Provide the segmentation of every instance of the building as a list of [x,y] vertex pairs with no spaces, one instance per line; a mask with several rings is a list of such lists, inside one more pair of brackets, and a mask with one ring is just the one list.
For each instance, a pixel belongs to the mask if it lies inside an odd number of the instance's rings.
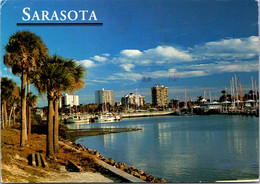
[[152,87],[151,89],[152,99],[152,105],[154,105],[160,107],[164,107],[168,106],[169,101],[168,98],[168,87],[163,86],[159,86],[157,85],[156,87]]
[[144,106],[145,102],[145,97],[138,94],[130,93],[130,95],[128,95],[128,94],[121,98],[122,105],[130,107],[128,106],[135,106],[137,107]]
[[62,106],[68,106],[66,105],[75,106],[73,105],[78,106],[79,104],[79,96],[77,95],[71,94],[73,95],[69,94],[66,93],[66,94],[61,97],[59,105],[61,109]]
[[95,100],[97,104],[105,104],[109,103],[112,106],[116,105],[115,104],[113,94],[113,90],[106,90],[103,88],[100,90],[95,92]]
[[41,117],[42,119],[44,114],[43,112],[43,109],[41,108],[36,108],[36,115],[40,115]]

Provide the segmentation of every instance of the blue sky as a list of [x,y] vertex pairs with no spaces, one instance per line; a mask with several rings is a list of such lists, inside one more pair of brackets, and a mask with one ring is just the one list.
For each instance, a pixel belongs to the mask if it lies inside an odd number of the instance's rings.
[[[10,36],[19,30],[28,30],[40,36],[46,44],[51,54],[56,54],[77,60],[79,64],[85,66],[88,72],[85,80],[87,85],[80,91],[76,92],[80,97],[80,103],[91,103],[95,102],[94,92],[102,88],[114,91],[115,101],[120,101],[121,97],[131,92],[137,93],[146,96],[146,102],[151,102],[151,87],[158,84],[169,86],[169,98],[182,100],[185,88],[188,94],[194,101],[198,96],[203,95],[203,90],[207,89],[208,98],[211,90],[212,99],[218,98],[225,87],[230,91],[230,80],[235,74],[240,78],[245,93],[251,89],[251,75],[258,82],[258,72],[259,68],[258,55],[259,46],[258,41],[258,6],[256,0],[118,0],[73,0],[52,0],[39,0],[29,1],[7,0],[1,10],[1,54],[5,53],[4,47],[7,43]],[[57,11],[84,10],[95,11],[97,21],[104,24],[101,26],[16,26],[22,21],[24,7],[31,7],[31,16],[36,9],[40,13],[43,9],[50,12]],[[1,68],[2,76],[8,76],[14,80],[20,85],[19,77],[14,77],[1,61]],[[38,106],[47,105],[47,101],[40,98]]]

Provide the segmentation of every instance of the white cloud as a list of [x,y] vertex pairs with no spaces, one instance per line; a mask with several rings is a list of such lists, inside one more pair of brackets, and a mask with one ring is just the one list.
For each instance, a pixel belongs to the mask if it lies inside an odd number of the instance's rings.
[[234,38],[227,39],[223,39],[219,41],[215,41],[206,43],[203,45],[196,45],[191,51],[196,57],[197,60],[214,59],[218,60],[221,59],[231,60],[238,59],[242,60],[243,59],[249,59],[257,56],[258,55],[259,47],[258,37],[256,36],[252,36],[247,38],[242,38],[232,39]]
[[130,72],[133,67],[134,69],[135,65],[131,64],[123,64],[121,65],[120,65],[125,71]]
[[107,80],[128,80],[136,82],[137,81],[142,79],[143,77],[143,75],[138,73],[117,73],[107,78]]
[[90,80],[91,82],[100,83],[109,83],[107,81],[103,80]]
[[186,71],[178,73],[178,77],[181,78],[198,77],[210,75],[204,71],[200,71],[198,70],[196,71]]
[[92,58],[92,59],[99,62],[103,62],[107,61],[107,58],[105,57],[99,56],[97,55]]
[[78,63],[87,68],[95,67],[96,65],[93,61],[89,60],[80,60],[82,61],[78,61]]
[[102,55],[102,56],[107,57],[111,56],[110,55],[109,53],[105,53],[103,54]]
[[[159,78],[175,77],[184,78],[205,76],[230,72],[253,72],[258,71],[258,53],[259,45],[257,36],[252,36],[247,38],[229,38],[205,43],[200,45],[196,45],[191,48],[181,49],[177,47],[169,46],[162,46],[160,45],[156,47],[141,51],[137,49],[127,49],[123,50],[116,56],[110,60],[106,58],[110,54],[103,54],[92,58],[100,62],[107,61],[103,64],[113,64],[123,68],[126,72],[115,73],[106,78],[106,80],[126,80],[135,82],[142,79],[143,76],[149,77],[154,79]],[[90,66],[95,66],[95,63],[90,60],[86,63]],[[134,68],[136,72],[132,72]]]
[[122,50],[120,53],[125,56],[130,57],[137,57],[142,55],[142,52],[138,50],[130,49],[128,50]]
[[165,60],[166,59],[175,59],[185,61],[190,61],[192,60],[192,56],[188,53],[183,51],[181,51],[173,47],[169,46],[158,46],[158,47],[144,51],[144,53],[149,54],[147,55],[152,55],[163,56]]
[[251,72],[258,71],[259,69],[259,64],[257,63],[251,63],[245,62],[247,63],[240,63],[228,64],[220,66],[216,66],[217,70],[219,70],[223,72]]
[[149,60],[143,60],[139,62],[141,63],[139,64],[144,65],[148,65],[152,62]]

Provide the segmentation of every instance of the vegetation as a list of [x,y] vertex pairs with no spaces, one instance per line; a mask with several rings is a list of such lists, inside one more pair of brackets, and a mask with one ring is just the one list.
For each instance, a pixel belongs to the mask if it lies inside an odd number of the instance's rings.
[[27,132],[26,109],[26,83],[28,79],[28,76],[31,70],[35,70],[37,67],[37,63],[43,58],[47,55],[48,51],[47,47],[43,42],[40,37],[35,34],[28,31],[19,31],[14,34],[9,38],[9,42],[5,47],[6,53],[4,56],[4,64],[12,68],[12,74],[21,76],[21,109],[22,113],[21,114],[21,132],[20,145],[22,148],[25,144],[27,139]]
[[[19,101],[19,97],[20,89],[15,82],[11,80],[6,77],[2,77],[1,80],[1,92],[2,116],[2,128],[5,128],[6,126],[10,127],[10,120],[13,113],[15,118],[15,106],[18,102]],[[9,113],[9,117],[8,115]]]
[[31,115],[32,117],[31,112],[31,108],[32,108],[37,105],[38,101],[37,103],[37,99],[38,97],[31,92],[30,91],[28,95],[27,93],[27,102],[28,112],[27,110],[28,116],[28,135],[32,134],[31,133]]
[[[47,122],[48,126],[47,143],[47,156],[51,158],[54,157],[54,153],[59,151],[58,150],[58,105],[60,96],[62,91],[67,91],[71,92],[75,89],[79,89],[84,86],[84,75],[85,71],[81,65],[77,66],[75,61],[71,59],[65,59],[59,56],[54,55],[47,57],[42,61],[37,70],[31,73],[32,78],[32,82],[38,91],[42,94],[47,92],[48,106],[48,111]],[[54,109],[53,104],[55,104],[55,119],[53,123]]]
[[[69,59],[65,59],[56,55],[52,56],[48,56],[48,49],[40,37],[35,34],[28,31],[18,31],[9,38],[9,42],[5,47],[6,53],[4,56],[4,64],[12,68],[12,74],[21,76],[21,121],[21,129],[20,146],[22,147],[26,144],[27,138],[27,134],[30,135],[31,131],[31,110],[37,103],[37,97],[30,92],[30,83],[31,81],[41,94],[42,94],[47,92],[48,106],[48,114],[47,123],[48,127],[47,140],[47,157],[54,157],[54,152],[58,152],[59,119],[58,116],[58,105],[60,96],[62,91],[72,92],[81,88],[84,86],[84,75],[86,71],[81,65],[77,65],[75,60]],[[11,105],[14,107],[15,99],[17,100],[19,95],[17,96],[13,94],[17,91],[14,84],[6,78],[3,78],[2,85],[3,85],[2,92],[2,112],[3,121],[2,128],[4,128],[7,122],[7,104]],[[14,108],[8,111],[8,112],[12,113]],[[26,82],[27,84],[27,97],[26,94]],[[12,103],[9,98],[13,98]],[[53,116],[55,116],[54,123],[53,120]]]

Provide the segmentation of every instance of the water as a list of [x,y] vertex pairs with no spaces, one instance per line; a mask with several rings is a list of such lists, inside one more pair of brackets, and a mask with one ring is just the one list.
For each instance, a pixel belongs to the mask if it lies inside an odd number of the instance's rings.
[[254,117],[238,116],[217,116],[172,116],[145,118],[125,119],[119,122],[101,124],[97,123],[89,125],[70,125],[70,128],[109,127],[123,127],[142,128],[143,131],[130,132],[80,138],[77,142],[91,149],[98,150],[101,154],[107,158],[111,157],[116,161],[125,163],[129,166],[134,166],[145,171],[154,176],[164,178],[169,182],[214,182],[218,180],[249,179],[254,179],[258,178],[259,172],[259,131],[258,118]]

